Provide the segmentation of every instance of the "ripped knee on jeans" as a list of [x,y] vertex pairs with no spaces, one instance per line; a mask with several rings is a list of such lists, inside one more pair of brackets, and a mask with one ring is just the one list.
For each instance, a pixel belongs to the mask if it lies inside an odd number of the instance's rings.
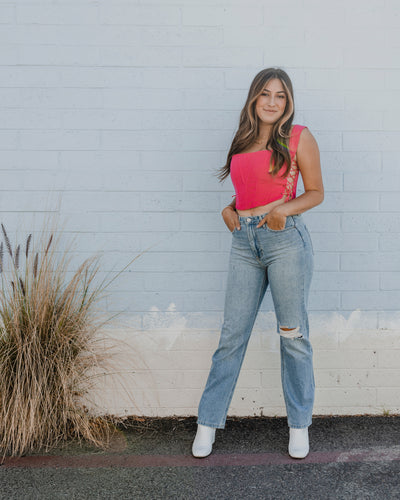
[[300,331],[300,327],[295,328],[291,328],[283,327],[279,326],[279,332],[282,337],[293,339],[296,338],[302,338],[303,336]]

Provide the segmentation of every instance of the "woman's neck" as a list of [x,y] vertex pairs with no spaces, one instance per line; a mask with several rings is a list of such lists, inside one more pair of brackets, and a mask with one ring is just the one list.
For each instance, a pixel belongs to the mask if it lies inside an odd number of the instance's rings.
[[266,142],[268,139],[270,135],[272,128],[272,126],[268,125],[264,125],[266,126],[260,126],[258,136],[258,140],[261,140]]

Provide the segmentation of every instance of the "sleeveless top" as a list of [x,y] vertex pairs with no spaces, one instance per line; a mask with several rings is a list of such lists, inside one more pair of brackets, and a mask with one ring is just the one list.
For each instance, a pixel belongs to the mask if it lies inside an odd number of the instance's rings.
[[300,125],[293,125],[292,132],[289,141],[289,149],[291,160],[291,167],[287,177],[283,177],[287,167],[286,162],[274,177],[269,171],[269,165],[272,151],[262,150],[246,153],[240,153],[233,155],[231,159],[230,172],[231,178],[236,194],[236,209],[245,210],[264,205],[277,200],[282,199],[286,202],[296,197],[296,190],[299,171],[297,163],[294,159],[302,130],[308,127]]

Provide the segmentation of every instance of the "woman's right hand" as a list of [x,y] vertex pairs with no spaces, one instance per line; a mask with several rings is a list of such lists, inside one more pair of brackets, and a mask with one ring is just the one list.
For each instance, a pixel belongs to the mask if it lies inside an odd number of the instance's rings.
[[235,228],[239,231],[241,227],[240,224],[239,217],[236,211],[232,206],[233,205],[228,205],[223,209],[221,213],[225,223],[231,233],[233,232]]

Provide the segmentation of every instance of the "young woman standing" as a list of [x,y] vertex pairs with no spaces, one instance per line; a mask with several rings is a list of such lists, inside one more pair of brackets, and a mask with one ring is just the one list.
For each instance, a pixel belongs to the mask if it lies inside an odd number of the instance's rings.
[[[294,113],[293,86],[286,72],[278,68],[267,68],[258,73],[251,84],[245,105],[241,112],[239,126],[228,154],[226,165],[220,169],[220,181],[231,175],[236,195],[232,203],[223,209],[222,216],[232,236],[223,324],[218,347],[213,355],[211,369],[199,404],[196,436],[191,450],[195,457],[205,457],[211,453],[216,428],[224,429],[227,414],[256,317],[267,287],[270,286],[277,322],[277,331],[280,335],[281,377],[289,429],[289,454],[295,458],[304,458],[309,452],[308,428],[311,424],[315,386],[307,310],[307,303],[313,268],[313,251],[310,236],[300,214],[321,203],[324,197],[318,144],[306,126],[292,124]],[[296,187],[300,171],[305,192],[296,198]]]

